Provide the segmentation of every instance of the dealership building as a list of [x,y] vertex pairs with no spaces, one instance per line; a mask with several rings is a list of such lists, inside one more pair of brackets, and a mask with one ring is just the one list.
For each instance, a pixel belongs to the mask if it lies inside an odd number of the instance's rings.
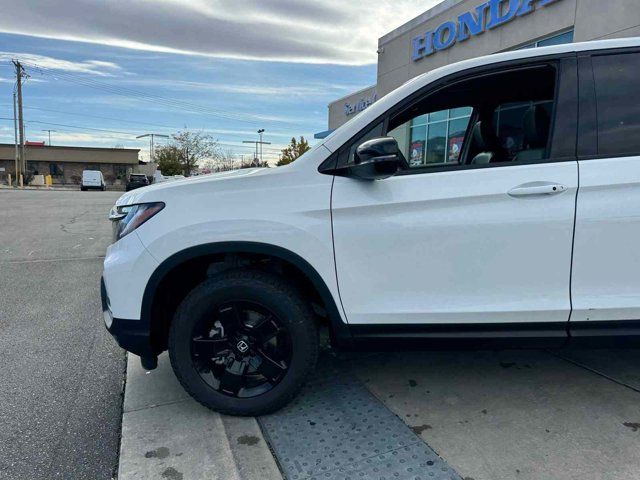
[[[107,185],[124,185],[126,181],[126,175],[137,168],[139,164],[139,149],[78,147],[58,146],[31,145],[24,149],[28,171],[34,174],[51,175],[53,185],[79,185],[83,170],[98,170],[102,172]],[[8,174],[15,178],[16,149],[14,144],[0,144],[0,181],[4,183]]]
[[[335,101],[329,105],[328,131],[316,134],[316,138],[323,138],[385,95],[415,77],[439,67],[463,60],[505,51],[583,41],[640,36],[640,0],[488,0],[446,0],[378,40],[377,84]],[[448,131],[464,112],[452,111],[446,117],[424,118],[424,125],[413,125],[428,138],[431,130],[439,132]]]

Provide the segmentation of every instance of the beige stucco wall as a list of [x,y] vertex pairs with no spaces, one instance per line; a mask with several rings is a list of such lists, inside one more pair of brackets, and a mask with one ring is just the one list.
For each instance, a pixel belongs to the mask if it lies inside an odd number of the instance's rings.
[[[53,177],[53,184],[79,184],[83,169],[98,169],[103,173],[105,180],[108,185],[124,184],[125,175],[137,167],[139,162],[138,157],[139,150],[129,149],[104,149],[73,147],[26,147],[25,152],[29,170],[47,175],[50,171],[50,164],[54,163],[59,165],[63,171],[63,175]],[[11,174],[15,179],[15,145],[0,144],[0,182],[5,182],[7,174]]]
[[[101,163],[138,165],[138,149],[105,149],[74,147],[25,147],[27,161],[40,161],[59,162],[100,164]],[[4,144],[0,144],[0,160],[13,160],[15,157],[15,149],[14,145]]]
[[[445,65],[466,59],[513,49],[573,28],[575,42],[599,39],[640,36],[640,0],[560,0],[545,7],[539,8],[533,13],[516,19],[493,30],[485,32],[464,42],[456,44],[446,50],[435,53],[416,62],[412,60],[412,39],[429,31],[433,31],[444,22],[456,20],[463,13],[474,10],[483,0],[446,0],[437,6],[380,39],[377,81],[376,89],[379,98],[416,76]],[[329,128],[335,128],[346,121],[340,110],[342,100],[331,104],[329,110]]]

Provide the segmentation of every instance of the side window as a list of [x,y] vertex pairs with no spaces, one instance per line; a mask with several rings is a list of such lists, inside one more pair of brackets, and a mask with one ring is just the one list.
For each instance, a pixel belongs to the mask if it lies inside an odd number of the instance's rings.
[[[553,100],[536,102],[532,101],[502,104],[495,109],[493,117],[493,127],[504,153],[506,161],[514,161],[518,155],[526,154],[527,150],[534,148],[546,148],[548,142],[550,122],[553,112]],[[539,118],[539,127],[545,129],[542,134],[533,139],[531,134],[527,131],[527,116],[535,113]]]
[[400,149],[407,160],[410,168],[418,168],[428,166],[443,166],[449,164],[459,164],[464,140],[470,121],[473,109],[469,107],[458,108],[436,111],[420,115],[391,130],[388,135],[394,137],[398,142]]
[[611,156],[640,155],[640,81],[638,75],[640,71],[640,53],[624,54],[597,56],[592,58],[596,91],[598,138],[598,154]]
[[410,170],[467,165],[505,165],[511,163],[523,163],[542,162],[549,158],[549,145],[555,112],[557,73],[556,64],[542,64],[479,76],[453,83],[435,92],[426,95],[390,118],[388,124],[388,135],[394,137],[408,162]]

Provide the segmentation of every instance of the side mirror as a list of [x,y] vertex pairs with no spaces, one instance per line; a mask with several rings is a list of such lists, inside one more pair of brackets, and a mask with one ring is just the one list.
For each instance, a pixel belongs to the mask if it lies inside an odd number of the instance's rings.
[[392,137],[380,137],[365,142],[358,146],[354,158],[354,164],[349,167],[349,176],[367,180],[379,180],[391,177],[397,173],[401,166],[401,153],[396,139]]

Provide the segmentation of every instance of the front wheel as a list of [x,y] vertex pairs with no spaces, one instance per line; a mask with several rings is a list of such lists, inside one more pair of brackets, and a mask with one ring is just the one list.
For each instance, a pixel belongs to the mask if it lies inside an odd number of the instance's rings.
[[169,336],[169,353],[175,374],[187,392],[205,406],[221,413],[235,415],[255,416],[273,412],[288,403],[297,393],[316,364],[318,353],[318,332],[313,313],[309,305],[296,289],[276,275],[258,271],[233,271],[220,274],[207,280],[195,288],[179,306],[171,326]]

